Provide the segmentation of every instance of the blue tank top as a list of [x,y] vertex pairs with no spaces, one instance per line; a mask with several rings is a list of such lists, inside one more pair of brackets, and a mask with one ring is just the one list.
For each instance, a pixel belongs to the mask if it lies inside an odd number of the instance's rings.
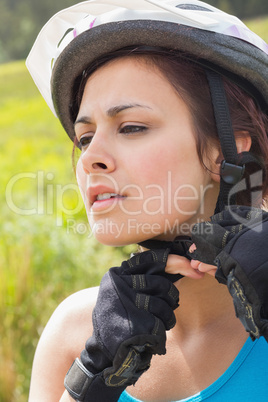
[[[213,402],[221,402],[225,401],[232,402],[268,402],[268,344],[263,337],[253,342],[249,337],[243,347],[233,362],[223,375],[218,378],[212,385],[200,392],[190,397],[174,402],[198,402],[202,401]],[[125,390],[119,398],[118,402],[143,402],[130,396]]]

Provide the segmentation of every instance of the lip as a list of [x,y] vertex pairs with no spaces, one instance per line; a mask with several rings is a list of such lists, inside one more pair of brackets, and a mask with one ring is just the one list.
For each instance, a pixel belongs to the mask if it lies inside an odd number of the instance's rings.
[[[96,186],[89,187],[86,193],[88,199],[91,207],[95,204],[104,204],[113,201],[117,199],[121,199],[125,197],[124,195],[120,194],[121,193],[112,188],[104,186],[105,185],[98,185]],[[116,197],[108,199],[101,200],[97,200],[97,196],[100,194],[104,194],[105,193],[113,193],[118,194],[118,197]]]

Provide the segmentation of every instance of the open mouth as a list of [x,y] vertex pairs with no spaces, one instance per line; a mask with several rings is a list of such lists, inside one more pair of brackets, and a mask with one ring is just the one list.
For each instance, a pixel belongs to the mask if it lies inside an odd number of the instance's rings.
[[121,195],[118,193],[114,192],[114,189],[105,186],[99,185],[98,185],[90,187],[87,191],[87,195],[91,208],[95,203],[96,208],[98,204],[98,208],[102,205],[103,207],[108,205],[109,200],[111,204],[112,202],[117,200],[126,198],[126,196],[125,195]]
[[124,197],[120,195],[115,193],[101,193],[103,194],[98,194],[96,198],[96,201],[107,200],[107,199],[116,198],[122,198]]

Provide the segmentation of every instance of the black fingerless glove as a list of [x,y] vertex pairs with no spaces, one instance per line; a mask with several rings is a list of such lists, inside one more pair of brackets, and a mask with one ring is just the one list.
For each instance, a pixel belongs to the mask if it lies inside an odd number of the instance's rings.
[[93,323],[94,329],[93,336],[87,340],[85,349],[81,354],[81,360],[76,359],[65,378],[65,387],[73,398],[80,401],[95,401],[110,402],[117,401],[120,395],[127,386],[135,383],[140,376],[149,368],[152,355],[157,354],[165,354],[166,332],[175,325],[174,309],[178,308],[179,292],[165,273],[165,267],[170,249],[159,249],[144,252],[136,255],[129,260],[122,263],[121,267],[111,268],[104,276],[101,282],[97,302],[93,312]]
[[227,285],[230,293],[233,298],[236,314],[253,340],[263,335],[268,343],[268,213],[259,209],[241,206],[230,206],[220,213],[211,217],[211,221],[198,224],[193,227],[192,232],[192,239],[196,246],[196,250],[191,254],[192,258],[196,259],[208,264],[217,264],[216,278],[219,282]]

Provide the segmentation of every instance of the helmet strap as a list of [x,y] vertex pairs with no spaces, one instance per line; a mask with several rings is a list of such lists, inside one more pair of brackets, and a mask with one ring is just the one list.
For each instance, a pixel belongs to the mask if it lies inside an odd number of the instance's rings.
[[245,171],[245,163],[255,161],[257,160],[248,153],[248,158],[238,158],[237,150],[230,112],[227,100],[223,82],[221,75],[211,70],[206,70],[206,75],[208,80],[216,125],[222,151],[224,159],[221,164],[220,175],[221,178],[220,183],[220,190],[214,214],[221,211],[228,205],[236,204],[236,199],[235,195],[230,196],[229,194],[232,187],[242,179]]

